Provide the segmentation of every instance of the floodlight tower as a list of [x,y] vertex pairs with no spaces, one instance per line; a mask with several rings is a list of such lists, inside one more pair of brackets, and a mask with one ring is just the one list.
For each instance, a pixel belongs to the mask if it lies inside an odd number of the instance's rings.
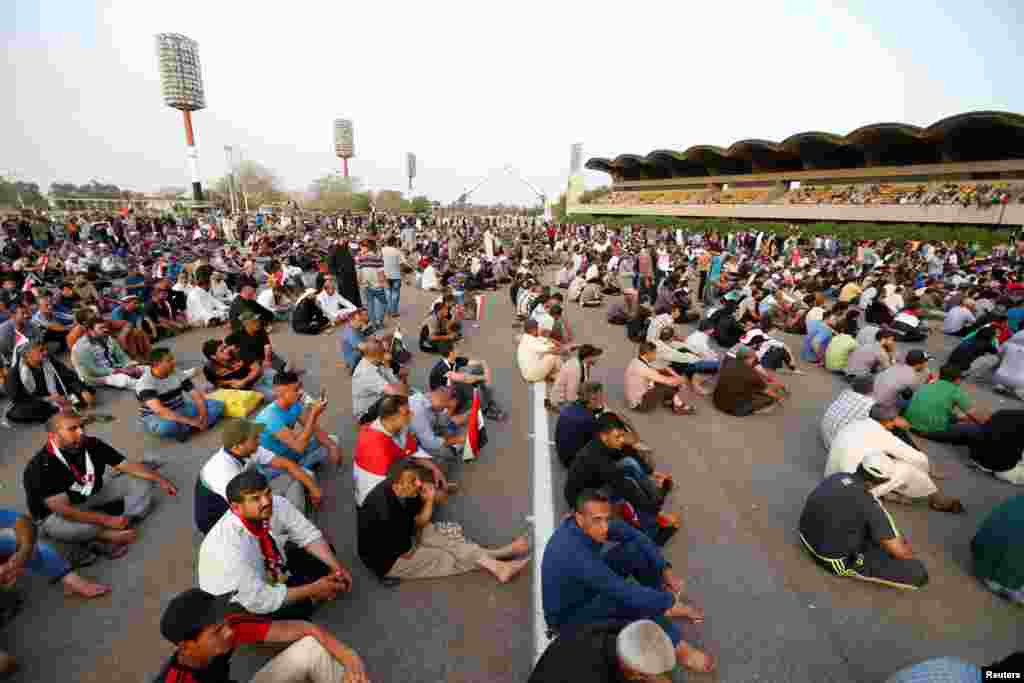
[[206,104],[197,42],[183,35],[175,33],[161,33],[156,35],[156,49],[161,80],[162,95],[166,105],[182,111],[185,127],[187,150],[192,182],[193,196],[196,201],[202,201],[203,197],[198,166],[198,154],[195,144],[191,116],[191,112],[205,108]]
[[346,179],[349,177],[348,166],[348,160],[354,157],[354,129],[352,120],[348,119],[336,119],[334,122],[334,142],[336,155],[343,160],[343,174]]
[[417,158],[415,154],[410,152],[406,156],[406,166],[407,176],[409,180],[409,184],[408,186],[410,193],[413,189],[413,181],[416,176],[417,168]]

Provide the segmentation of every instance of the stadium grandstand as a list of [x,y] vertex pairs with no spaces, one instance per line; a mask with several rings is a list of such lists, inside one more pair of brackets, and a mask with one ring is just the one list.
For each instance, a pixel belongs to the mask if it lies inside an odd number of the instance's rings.
[[822,132],[797,133],[780,142],[757,139],[744,139],[726,147],[698,144],[683,151],[655,150],[645,156],[624,153],[614,159],[590,158],[584,166],[611,175],[611,191],[585,203],[569,201],[569,214],[614,215],[652,215],[725,218],[1015,225],[1024,224],[1024,114],[982,111],[950,116],[925,128],[901,123],[881,123],[861,127],[845,135]]

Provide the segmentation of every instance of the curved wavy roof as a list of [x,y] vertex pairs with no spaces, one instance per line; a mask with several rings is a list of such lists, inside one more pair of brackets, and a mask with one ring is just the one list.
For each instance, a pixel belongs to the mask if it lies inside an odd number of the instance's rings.
[[797,133],[780,142],[760,139],[739,140],[726,148],[712,145],[695,145],[683,151],[660,149],[646,155],[622,154],[612,159],[597,157],[589,159],[584,167],[605,172],[624,180],[660,179],[808,170],[965,161],[988,161],[1024,158],[1024,115],[1009,112],[977,111],[947,117],[925,128],[898,122],[878,123],[860,127],[845,135],[816,131]]

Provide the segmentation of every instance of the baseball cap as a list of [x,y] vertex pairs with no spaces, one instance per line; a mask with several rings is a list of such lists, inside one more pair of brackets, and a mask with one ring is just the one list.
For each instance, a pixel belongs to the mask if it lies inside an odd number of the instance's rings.
[[933,357],[924,351],[919,349],[911,349],[906,356],[906,361],[907,365],[918,365],[929,361],[933,359]]
[[616,639],[616,651],[621,661],[631,670],[647,675],[659,675],[674,670],[676,663],[675,651],[671,641],[659,625],[649,620],[638,620],[628,625],[620,631]]
[[161,633],[169,641],[176,644],[195,638],[205,627],[221,623],[228,614],[242,611],[241,607],[230,605],[236,592],[232,592],[219,596],[215,596],[200,589],[194,588],[182,593],[173,598],[163,613],[160,624]]
[[244,419],[238,419],[227,422],[223,430],[223,445],[225,449],[230,449],[254,437],[258,436],[263,432],[265,425],[263,424]]

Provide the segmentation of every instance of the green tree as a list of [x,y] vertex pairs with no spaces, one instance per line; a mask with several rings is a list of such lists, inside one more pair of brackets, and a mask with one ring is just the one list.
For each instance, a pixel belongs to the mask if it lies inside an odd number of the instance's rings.
[[[279,179],[273,171],[255,161],[246,160],[239,165],[235,172],[236,189],[247,196],[250,210],[254,211],[261,205],[281,202],[288,198],[283,190]],[[225,197],[229,195],[230,181],[229,176],[224,176],[213,183],[213,191]]]
[[420,214],[425,214],[430,213],[432,205],[428,197],[420,195],[412,198],[410,202],[410,210],[415,213]]

